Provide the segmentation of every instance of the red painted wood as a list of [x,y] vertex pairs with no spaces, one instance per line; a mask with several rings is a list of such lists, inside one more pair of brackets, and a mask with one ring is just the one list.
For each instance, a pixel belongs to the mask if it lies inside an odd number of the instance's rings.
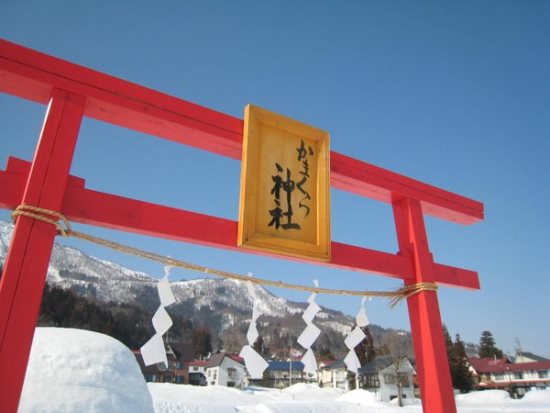
[[[82,115],[241,160],[242,120],[183,100],[4,41],[0,39],[0,91],[42,103],[47,103],[54,96],[31,171],[26,173],[24,163],[12,159],[7,172],[0,172],[0,206],[13,208],[21,202],[61,211],[74,221],[236,250],[236,222],[106,194],[86,189],[82,180],[67,176]],[[331,183],[333,187],[392,204],[400,248],[398,255],[332,242],[333,257],[328,266],[380,273],[405,280],[406,284],[424,281],[477,289],[480,283],[475,272],[433,263],[424,228],[423,213],[459,223],[468,224],[483,219],[483,204],[334,152],[331,156]],[[0,287],[0,406],[8,412],[16,410],[55,232],[51,225],[21,217],[16,226]],[[411,324],[425,411],[431,413],[456,412],[448,368],[436,292],[423,292],[408,299]],[[23,182],[28,182],[23,194]]]
[[[423,291],[407,299],[413,342],[417,364],[417,373],[422,397],[423,411],[427,413],[456,413],[456,408],[439,307],[436,292],[432,291]],[[407,285],[422,282],[435,282],[436,274],[431,253],[430,254],[421,206],[418,201],[407,199],[394,202],[393,208],[396,227],[400,249],[403,255],[412,257],[415,268],[415,279],[406,281]]]
[[[56,232],[55,226],[25,217],[18,217],[0,283],[0,367],[0,404],[2,412],[16,412],[25,375],[26,368],[38,315],[51,252]],[[85,98],[54,90],[31,170],[21,199],[23,203],[57,211],[61,206],[85,103]]]
[[[459,223],[470,224],[483,219],[483,204],[479,202],[393,172],[335,152],[331,152],[331,179],[333,187],[384,202],[391,203],[395,200],[402,198],[416,199],[421,201],[423,213],[435,216]],[[453,211],[452,215],[448,211]]]
[[[243,124],[242,120],[78,65],[5,41],[0,39],[0,90],[27,99],[42,103],[46,102],[52,88],[56,87],[88,97],[85,114],[90,117],[213,152],[240,160]],[[483,219],[483,205],[478,202],[420,182],[352,158],[333,152],[331,156],[331,184],[336,188],[390,203],[394,200],[407,197],[420,200],[424,213],[462,224],[470,224]]]
[[0,89],[11,94],[40,103],[46,103],[49,90],[55,87],[87,97],[86,116],[210,151],[240,160],[243,124],[243,120],[153,90],[130,82],[89,69],[0,39]]
[[[86,189],[82,179],[71,176],[66,190],[64,202],[61,210],[71,221],[146,235],[159,237],[248,253],[257,253],[250,250],[238,248],[236,244],[237,234],[237,223],[230,220],[131,199]],[[412,258],[337,242],[332,242],[332,260],[321,265],[342,269],[380,274],[400,279],[413,279],[415,273]],[[0,207],[14,209],[18,204],[24,178],[28,173],[30,163],[10,157],[6,172],[0,171],[0,187],[12,188],[11,191],[0,192]],[[438,283],[451,286],[472,289],[479,289],[479,280],[476,272],[441,264],[435,264]]]

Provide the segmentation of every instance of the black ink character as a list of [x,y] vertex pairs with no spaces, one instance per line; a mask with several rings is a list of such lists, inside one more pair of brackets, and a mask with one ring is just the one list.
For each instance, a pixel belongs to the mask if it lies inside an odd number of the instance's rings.
[[307,217],[311,211],[310,206],[305,202],[311,200],[311,196],[304,186],[310,176],[309,173],[309,169],[308,156],[313,156],[314,152],[310,145],[306,151],[305,143],[302,138],[301,142],[300,147],[296,149],[298,154],[298,161],[302,161],[302,168],[299,172],[302,178],[296,185],[298,189],[304,196],[300,199],[299,204],[299,208],[303,208],[306,210],[305,215]]
[[[297,185],[291,178],[291,172],[289,168],[286,168],[286,181],[280,175],[284,170],[277,162],[276,165],[277,175],[272,176],[273,186],[271,190],[271,194],[274,195],[274,201],[277,207],[269,211],[269,213],[272,218],[268,225],[269,226],[275,225],[276,230],[280,227],[286,230],[289,229],[301,229],[300,225],[292,222],[293,211],[292,206],[292,193]],[[286,193],[286,212],[281,207],[281,190]],[[286,217],[286,223],[281,224],[281,218]]]

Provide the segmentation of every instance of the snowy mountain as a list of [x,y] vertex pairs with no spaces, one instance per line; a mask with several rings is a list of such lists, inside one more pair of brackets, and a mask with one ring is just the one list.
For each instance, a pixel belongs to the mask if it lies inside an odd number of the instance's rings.
[[[133,302],[144,288],[149,288],[154,285],[155,279],[144,273],[131,270],[111,262],[101,260],[90,256],[76,249],[55,243],[48,271],[48,283],[64,288],[69,288],[80,294],[93,298],[101,302]],[[0,221],[0,260],[3,261],[7,252],[13,228],[12,224]]]
[[[77,249],[55,243],[48,273],[48,284],[69,289],[80,295],[98,302],[128,303],[140,306],[150,312],[155,311],[159,304],[156,286],[157,279],[145,273],[132,270],[111,262],[98,259],[88,255]],[[177,302],[168,308],[169,312],[193,321],[194,325],[207,325],[215,335],[221,335],[221,331],[231,331],[238,336],[243,336],[251,316],[252,302],[245,282],[223,279],[205,278],[170,283]],[[304,326],[300,316],[308,304],[295,302],[277,296],[258,285],[254,285],[256,295],[260,302],[260,309],[263,314],[260,320],[260,329],[264,329],[264,338],[271,342],[285,333],[296,337]],[[353,319],[339,312],[324,308],[316,317],[315,322],[333,343],[335,337],[347,333],[353,325]],[[0,221],[0,262],[4,260],[13,228],[12,224]]]

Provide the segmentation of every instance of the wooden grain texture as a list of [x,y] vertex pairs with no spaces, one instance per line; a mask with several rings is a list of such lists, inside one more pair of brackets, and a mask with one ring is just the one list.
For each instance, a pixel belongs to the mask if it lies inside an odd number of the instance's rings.
[[[248,105],[245,111],[245,119],[238,234],[238,246],[266,252],[325,261],[330,261],[330,202],[329,169],[329,136],[326,132],[255,106]],[[275,217],[277,211],[286,215],[290,210],[290,216]]]

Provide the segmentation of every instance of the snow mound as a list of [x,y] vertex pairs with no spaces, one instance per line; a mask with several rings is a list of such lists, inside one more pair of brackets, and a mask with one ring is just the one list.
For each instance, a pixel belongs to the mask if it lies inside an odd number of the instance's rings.
[[521,402],[536,403],[542,403],[549,404],[550,406],[550,390],[546,389],[548,390],[532,390],[526,393],[524,396],[521,400]]
[[370,406],[380,404],[377,400],[376,395],[372,392],[366,390],[360,389],[355,389],[344,394],[338,398],[338,401],[361,405],[364,406]]
[[283,394],[284,393],[302,393],[317,392],[324,391],[316,384],[298,383],[281,390]]
[[307,401],[316,402],[314,401],[325,402],[332,401],[339,397],[344,391],[343,389],[323,388],[316,384],[306,383],[298,383],[281,390],[281,395],[284,397],[288,397],[294,401]]
[[483,391],[477,391],[465,394],[461,394],[456,396],[457,404],[461,405],[476,404],[501,403],[510,401],[511,399],[507,391],[501,390],[485,390]]
[[250,393],[233,388],[229,388],[221,386],[195,386],[182,384],[162,383],[148,383],[148,388],[152,397],[156,413],[177,413],[181,412],[190,413],[235,413],[237,406],[254,404],[255,400]]
[[65,413],[79,412],[110,413],[128,412],[139,413],[154,413],[152,400],[136,359],[130,350],[118,341],[105,335],[83,330],[59,328],[36,328],[18,413],[44,413],[48,412]]

